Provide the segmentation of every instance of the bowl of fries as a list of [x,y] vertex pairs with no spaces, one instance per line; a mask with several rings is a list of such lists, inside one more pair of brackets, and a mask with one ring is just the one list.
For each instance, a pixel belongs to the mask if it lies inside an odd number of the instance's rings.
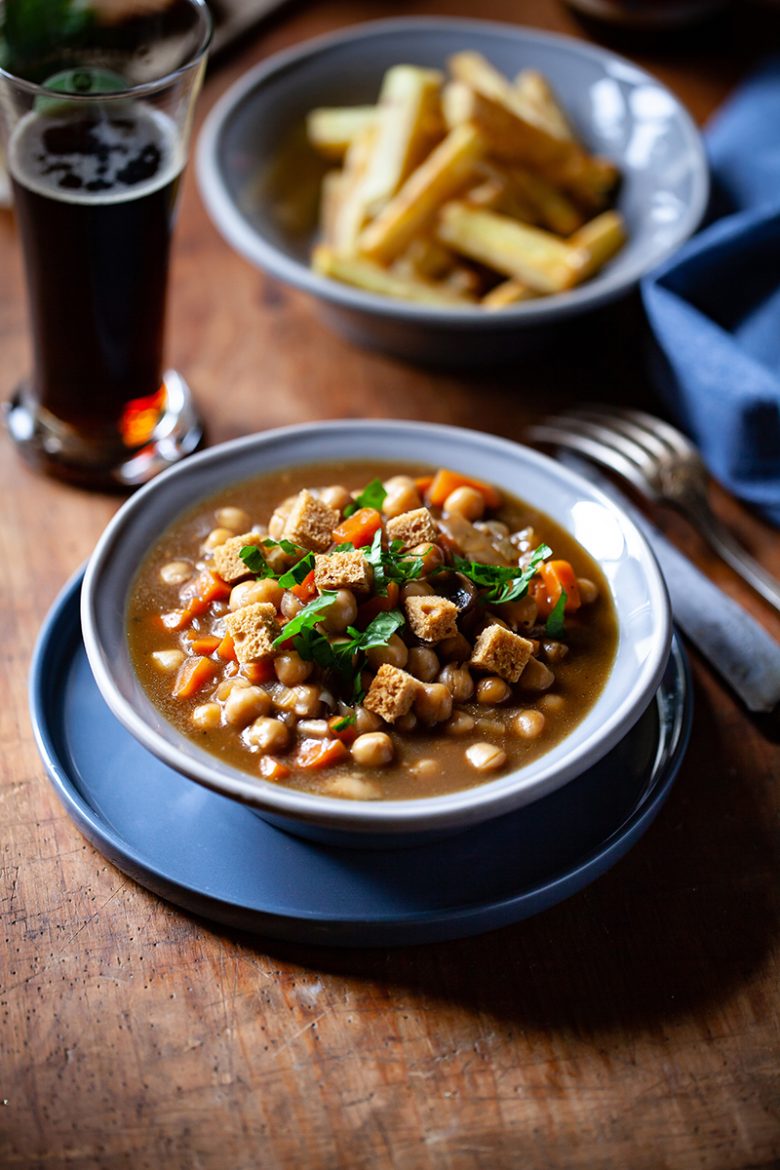
[[600,47],[515,26],[460,19],[411,18],[366,23],[276,55],[249,72],[226,93],[207,119],[198,147],[198,178],[207,209],[227,241],[248,260],[277,278],[317,297],[334,326],[353,340],[415,360],[472,363],[511,357],[528,345],[559,334],[562,325],[625,294],[696,229],[708,199],[708,171],[700,136],[686,111],[669,91],[644,71]]

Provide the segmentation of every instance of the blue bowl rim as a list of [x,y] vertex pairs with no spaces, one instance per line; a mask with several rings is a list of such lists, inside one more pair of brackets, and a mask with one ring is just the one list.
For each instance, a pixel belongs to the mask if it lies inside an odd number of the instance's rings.
[[[429,325],[479,330],[488,324],[505,329],[563,319],[611,302],[637,285],[645,274],[662,263],[692,235],[702,220],[709,199],[709,168],[702,138],[688,111],[671,90],[651,74],[618,54],[564,35],[532,30],[508,22],[484,21],[467,18],[413,17],[370,21],[311,39],[268,57],[237,80],[215,104],[200,131],[195,168],[201,195],[211,218],[224,238],[239,254],[278,279],[341,308],[376,316]],[[218,168],[220,139],[234,110],[254,91],[283,72],[296,69],[311,58],[341,46],[405,32],[412,35],[463,30],[464,43],[474,31],[524,43],[551,45],[573,55],[610,63],[638,79],[661,89],[675,106],[680,124],[687,138],[693,167],[694,194],[674,238],[651,261],[635,262],[628,270],[600,273],[577,289],[504,308],[500,313],[487,314],[480,307],[449,308],[398,301],[356,289],[313,272],[307,265],[284,254],[252,227],[236,207]]]

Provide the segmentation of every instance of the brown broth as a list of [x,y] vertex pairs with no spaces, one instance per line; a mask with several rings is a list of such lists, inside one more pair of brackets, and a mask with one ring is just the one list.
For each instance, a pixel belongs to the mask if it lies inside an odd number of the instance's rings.
[[[566,736],[594,704],[612,667],[617,640],[616,619],[606,579],[593,558],[555,520],[504,492],[504,505],[492,518],[503,519],[513,531],[530,525],[552,547],[555,557],[570,560],[578,576],[590,578],[599,587],[599,599],[566,620],[567,657],[553,666],[556,681],[547,695],[514,693],[501,707],[484,707],[472,701],[455,705],[478,718],[506,720],[517,708],[543,710],[546,725],[540,738],[525,741],[511,734],[478,728],[463,737],[446,734],[441,725],[403,733],[390,728],[396,751],[393,763],[380,769],[363,769],[350,759],[321,772],[293,771],[284,782],[288,787],[322,793],[335,775],[369,777],[383,800],[437,795],[475,786],[537,758]],[[160,614],[177,608],[179,587],[162,583],[159,570],[174,560],[202,561],[201,545],[215,525],[215,510],[236,505],[249,513],[253,523],[266,523],[278,502],[301,489],[340,483],[351,490],[361,488],[374,477],[385,479],[394,474],[425,475],[430,469],[400,464],[349,461],[289,469],[236,484],[192,508],[165,531],[141,565],[131,591],[127,617],[130,653],[137,673],[151,700],[184,735],[230,764],[259,777],[259,757],[244,745],[235,727],[223,726],[201,731],[192,722],[193,709],[208,700],[209,687],[190,700],[172,698],[173,676],[160,671],[150,659],[154,651],[180,648],[182,634],[162,629]],[[496,743],[507,752],[507,762],[499,772],[477,773],[464,759],[465,748],[476,741]],[[423,777],[414,771],[421,761],[434,761],[436,772]]]

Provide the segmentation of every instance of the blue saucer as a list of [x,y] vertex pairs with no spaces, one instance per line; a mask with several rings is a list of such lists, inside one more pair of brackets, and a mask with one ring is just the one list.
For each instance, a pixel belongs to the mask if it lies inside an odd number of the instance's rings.
[[687,745],[691,719],[691,689],[686,659],[677,637],[657,698],[629,735],[600,763],[550,796],[507,816],[441,841],[399,850],[359,850],[325,846],[288,835],[263,821],[252,810],[206,789],[172,771],[139,745],[112,716],[94,683],[81,638],[79,618],[80,574],[68,584],[54,605],[40,633],[32,668],[29,703],[39,751],[58,795],[83,834],[111,863],[156,894],[207,919],[262,935],[301,943],[343,946],[393,946],[453,939],[494,929],[542,911],[585,887],[622,857],[650,825],[669,792]]

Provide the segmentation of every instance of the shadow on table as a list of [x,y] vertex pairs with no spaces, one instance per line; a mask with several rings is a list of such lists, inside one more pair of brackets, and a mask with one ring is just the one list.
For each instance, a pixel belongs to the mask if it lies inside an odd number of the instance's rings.
[[[523,1025],[600,1028],[648,1024],[729,996],[763,961],[776,936],[780,916],[773,892],[777,860],[771,828],[746,777],[738,775],[738,747],[724,744],[724,730],[701,694],[698,698],[695,735],[680,779],[656,822],[632,853],[590,888],[540,916],[493,933],[456,942],[391,950],[345,950],[263,942],[232,932],[221,933],[294,967],[381,982],[391,993],[396,988],[450,1002]],[[722,759],[723,769],[713,774],[703,760]],[[712,750],[713,742],[723,744],[720,754]]]

